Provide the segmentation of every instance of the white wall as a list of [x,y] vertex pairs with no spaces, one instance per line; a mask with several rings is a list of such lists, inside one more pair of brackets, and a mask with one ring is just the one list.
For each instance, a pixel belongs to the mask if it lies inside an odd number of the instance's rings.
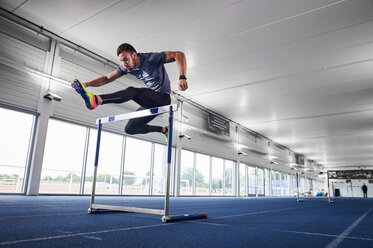
[[368,180],[360,180],[354,179],[356,180],[351,180],[352,184],[352,191],[351,188],[351,183],[346,183],[346,180],[331,180],[332,183],[333,181],[333,186],[334,188],[338,188],[340,191],[340,196],[343,197],[363,197],[363,193],[361,189],[362,185],[365,183],[368,187],[368,197],[373,197],[373,185],[371,182],[370,184]]

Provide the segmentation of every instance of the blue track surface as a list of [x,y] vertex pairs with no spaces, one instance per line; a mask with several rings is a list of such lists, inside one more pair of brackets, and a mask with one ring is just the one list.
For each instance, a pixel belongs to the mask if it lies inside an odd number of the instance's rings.
[[[120,212],[101,211],[94,214],[87,214],[90,198],[86,196],[28,196],[0,195],[0,247],[139,247],[284,247],[373,247],[373,199],[336,199],[334,203],[308,201],[304,202],[297,202],[295,198],[170,198],[170,215],[207,211],[208,219],[170,223],[161,223],[161,216]],[[161,209],[163,205],[163,197],[118,197],[96,196],[96,203]]]

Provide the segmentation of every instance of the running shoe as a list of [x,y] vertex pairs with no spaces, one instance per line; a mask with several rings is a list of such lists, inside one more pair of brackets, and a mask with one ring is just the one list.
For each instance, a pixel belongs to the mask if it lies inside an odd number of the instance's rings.
[[87,108],[91,110],[95,109],[97,106],[97,104],[95,94],[92,93],[87,90],[86,89],[83,83],[82,83],[77,79],[75,79],[73,83],[75,89],[77,93],[79,93],[83,98],[85,102]]

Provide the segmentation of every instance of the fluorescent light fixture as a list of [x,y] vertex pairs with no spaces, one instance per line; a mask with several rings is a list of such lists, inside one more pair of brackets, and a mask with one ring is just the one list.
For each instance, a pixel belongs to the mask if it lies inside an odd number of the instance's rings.
[[56,94],[49,91],[48,90],[44,96],[44,98],[45,98],[51,101],[53,100],[57,101],[61,101],[62,99],[61,97]]
[[241,155],[248,156],[248,154],[242,151],[238,151],[238,155]]

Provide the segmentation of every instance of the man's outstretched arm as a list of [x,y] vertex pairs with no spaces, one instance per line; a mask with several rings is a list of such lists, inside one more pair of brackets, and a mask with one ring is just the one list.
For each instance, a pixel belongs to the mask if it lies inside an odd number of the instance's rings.
[[[167,51],[166,53],[165,51],[166,57],[166,63],[177,61],[176,62],[179,69],[179,75],[182,76],[180,75],[186,76],[187,70],[187,65],[185,55],[183,52],[177,51]],[[188,84],[186,79],[179,79],[179,89],[182,91],[186,91],[184,90],[188,89]]]
[[[85,83],[84,84],[85,87],[99,87],[106,84],[111,82],[122,76],[116,70],[105,76],[102,76],[100,77]],[[72,85],[71,83],[72,87],[73,87],[73,82]]]

